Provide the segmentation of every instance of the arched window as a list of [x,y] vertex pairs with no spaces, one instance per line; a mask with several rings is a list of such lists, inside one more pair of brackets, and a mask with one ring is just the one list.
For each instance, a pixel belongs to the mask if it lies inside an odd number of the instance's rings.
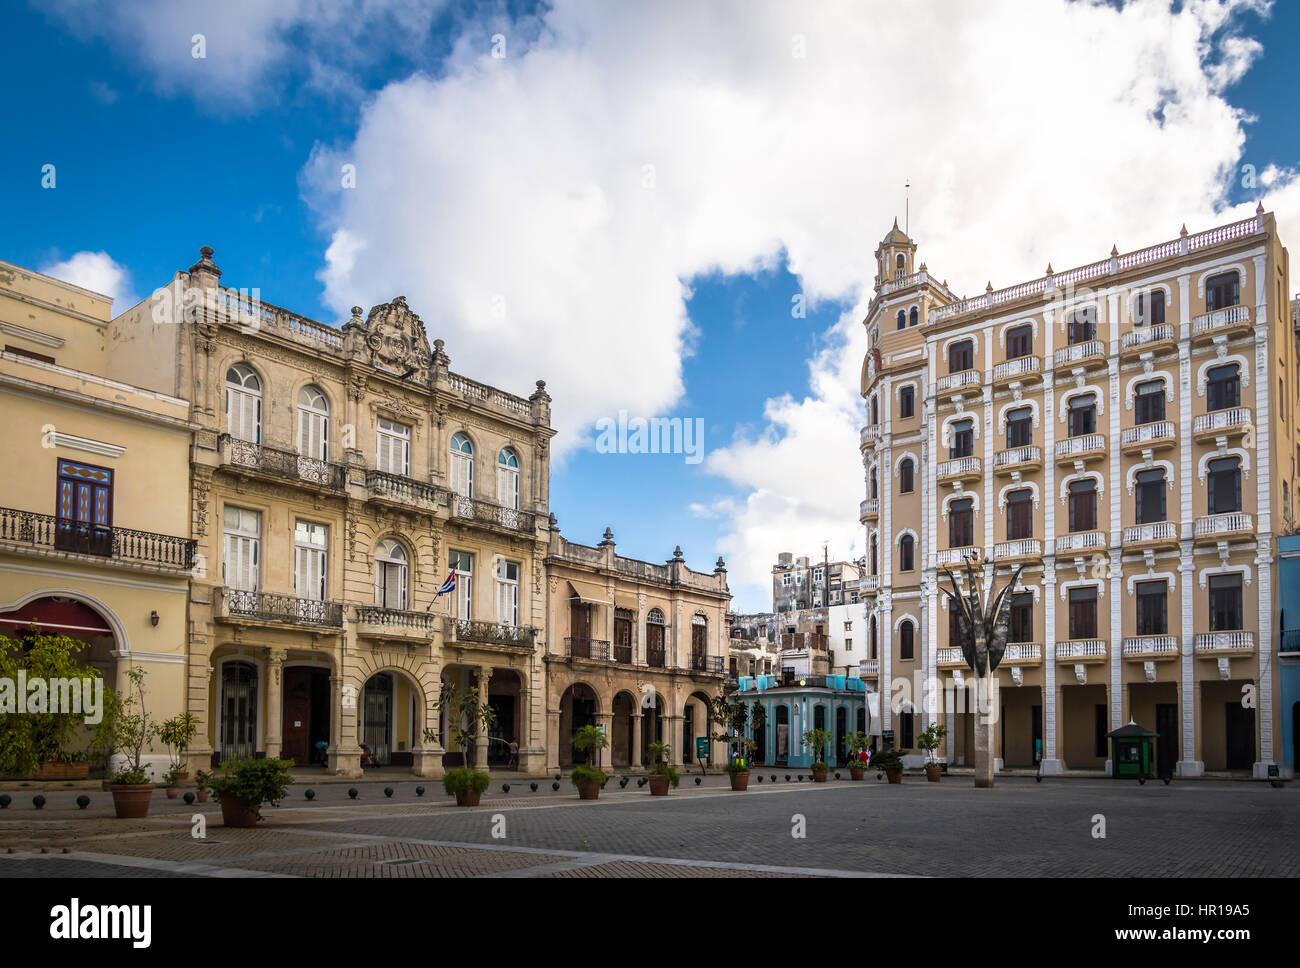
[[1238,364],[1232,363],[1213,367],[1207,372],[1207,409],[1211,412],[1240,406],[1240,369]]
[[914,489],[914,465],[912,460],[909,458],[903,461],[900,466],[900,493],[911,493]]
[[1096,433],[1097,399],[1095,394],[1086,394],[1070,398],[1068,405],[1068,436],[1075,437]]
[[1097,529],[1097,500],[1096,481],[1090,478],[1073,481],[1068,486],[1068,528],[1071,533],[1091,531]]
[[474,484],[474,471],[473,445],[466,434],[458,432],[452,437],[450,445],[451,463],[451,473],[450,477],[451,487],[455,494],[468,498],[473,498]]
[[1238,305],[1240,301],[1240,293],[1239,274],[1235,271],[1215,275],[1207,280],[1205,286],[1207,311],[1212,312],[1229,307]]
[[1209,461],[1207,466],[1208,514],[1218,514],[1237,512],[1241,511],[1241,462],[1239,457],[1227,457]]
[[1135,389],[1135,424],[1141,425],[1165,420],[1166,411],[1165,404],[1166,400],[1165,389],[1165,384],[1163,380],[1154,380],[1139,384]]
[[665,667],[665,622],[663,612],[657,608],[652,608],[646,615],[646,660],[648,665],[652,667],[661,668]]
[[870,407],[871,423],[873,426],[879,424],[879,404],[878,397],[873,396],[870,401]]
[[691,634],[692,656],[695,667],[702,671],[703,660],[707,653],[707,620],[705,616],[697,613],[692,618]]
[[878,498],[878,488],[877,473],[874,467],[869,474],[869,497],[873,499]]
[[519,458],[513,449],[507,448],[500,452],[498,459],[497,471],[498,475],[498,493],[497,498],[498,504],[504,507],[517,510],[519,506]]
[[870,622],[869,645],[869,658],[873,659],[877,658],[878,642],[878,634],[877,617],[873,615]]
[[900,418],[913,418],[915,411],[915,388],[910,385],[900,389],[899,400],[900,404],[899,413]]
[[1166,495],[1167,485],[1165,471],[1162,467],[1137,472],[1135,492],[1136,524],[1141,525],[1166,521]]
[[949,507],[949,545],[953,548],[959,548],[970,547],[974,545],[973,534],[973,501],[969,499],[953,501]]
[[895,278],[900,279],[904,277],[906,264],[905,261],[905,256],[901,253],[896,256],[896,260]]
[[1007,541],[1013,541],[1033,538],[1032,491],[1028,489],[1021,489],[1011,492],[1007,497],[1006,513],[1007,529]]
[[897,329],[901,330],[906,328],[906,324],[907,318],[905,310],[900,309],[897,314]]
[[874,535],[871,539],[870,554],[870,574],[875,575],[879,575],[878,560],[877,540]]
[[972,369],[974,365],[974,340],[963,340],[948,346],[948,352],[949,372],[954,373],[961,372]]
[[900,571],[910,571],[914,570],[914,538],[910,535],[904,535],[901,539],[899,545],[899,567]]
[[914,634],[915,630],[913,624],[910,620],[906,620],[900,625],[899,636],[900,643],[899,648],[899,654],[900,660],[910,660],[914,658]]
[[408,565],[408,556],[402,544],[395,539],[389,538],[380,542],[375,553],[375,603],[382,607],[392,609],[407,609]]
[[912,307],[909,314],[909,326],[916,326],[918,322],[919,316],[918,307]]
[[241,363],[230,366],[226,378],[226,412],[227,430],[234,438],[255,443],[261,443],[262,393],[261,381],[251,367]]
[[328,459],[328,421],[329,409],[328,402],[323,393],[315,386],[309,386],[301,389],[298,396],[298,451],[301,456],[323,461]]

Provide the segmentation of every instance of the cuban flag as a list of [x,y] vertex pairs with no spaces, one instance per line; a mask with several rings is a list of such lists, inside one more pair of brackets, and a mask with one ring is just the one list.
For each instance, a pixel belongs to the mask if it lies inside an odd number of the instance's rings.
[[456,584],[456,575],[453,569],[449,574],[437,593],[436,598],[439,598],[454,591]]

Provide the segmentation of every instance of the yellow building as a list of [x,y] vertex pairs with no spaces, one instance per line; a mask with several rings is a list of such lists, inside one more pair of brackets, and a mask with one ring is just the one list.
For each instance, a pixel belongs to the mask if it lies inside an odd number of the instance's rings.
[[[961,300],[916,260],[916,245],[895,225],[877,249],[878,276],[865,324],[869,341],[860,384],[869,417],[860,437],[867,491],[859,513],[868,536],[868,660],[879,659],[880,683],[961,677],[964,668],[940,588],[945,569],[975,558],[979,577],[1005,582],[1016,564],[1026,565],[1012,603],[1010,645],[998,671],[1000,719],[993,732],[998,763],[1053,771],[1110,768],[1105,734],[1133,719],[1159,733],[1159,770],[1194,776],[1208,770],[1249,770],[1259,777],[1280,757],[1274,535],[1293,529],[1299,500],[1297,347],[1286,300],[1289,264],[1271,213],[1122,254],[1116,249],[1094,263]],[[959,765],[973,759],[973,716],[948,716],[941,693],[911,689],[882,712],[900,747],[910,747],[926,722],[947,719],[946,759]]]
[[[363,761],[401,766],[428,777],[462,761],[464,752],[450,747],[446,719],[434,706],[444,681],[478,688],[497,711],[497,727],[480,738],[475,764],[504,763],[511,739],[519,741],[521,768],[538,774],[544,770],[543,590],[551,402],[542,382],[526,400],[451,372],[441,339],[430,345],[422,323],[401,297],[353,315],[341,328],[324,325],[223,286],[208,247],[198,262],[150,299],[115,319],[108,356],[119,372],[147,374],[156,391],[188,398],[196,430],[189,511],[200,552],[186,644],[189,707],[203,722],[192,765],[260,753],[314,763],[326,748],[329,770],[356,775]],[[437,595],[450,577],[455,588]]]
[[[149,713],[160,721],[184,710],[188,639],[186,627],[188,581],[194,553],[189,524],[189,457],[192,434],[188,404],[177,396],[133,385],[111,371],[110,298],[0,261],[0,407],[5,455],[0,513],[0,633],[31,624],[87,641],[88,660],[118,692],[125,691],[127,669],[136,664],[146,671]],[[161,748],[146,760],[159,778],[168,766]]]
[[[723,691],[730,637],[726,619],[731,598],[721,557],[712,573],[693,572],[686,565],[679,547],[664,565],[620,557],[609,528],[596,548],[566,541],[552,520],[546,563],[548,571],[547,644],[547,731],[548,773],[581,761],[570,745],[574,731],[584,725],[598,725],[605,730],[610,746],[601,756],[605,767],[639,767],[648,763],[647,744],[660,741],[670,746],[670,761],[678,765],[695,763],[696,739],[710,736],[709,703]],[[725,745],[713,743],[710,762],[719,766],[727,761]]]

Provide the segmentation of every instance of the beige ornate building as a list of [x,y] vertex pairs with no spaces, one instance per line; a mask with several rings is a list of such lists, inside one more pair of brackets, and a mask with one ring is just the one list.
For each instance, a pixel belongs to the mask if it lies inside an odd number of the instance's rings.
[[[109,372],[111,299],[8,263],[0,263],[0,408],[5,459],[0,517],[0,635],[33,625],[87,642],[81,660],[97,669],[111,687],[124,692],[127,671],[133,664],[145,669],[152,715],[161,721],[183,711],[186,664],[186,606],[194,543],[190,538],[188,503],[189,453],[192,434],[188,404],[177,396],[142,388]],[[145,758],[160,779],[167,766],[165,754]]]
[[[1277,237],[1274,217],[1261,211],[1254,217],[1122,255],[1119,251],[1088,265],[961,300],[916,260],[916,245],[895,225],[878,247],[876,290],[865,321],[869,342],[860,384],[869,416],[860,438],[868,491],[859,515],[868,532],[868,573],[862,583],[869,625],[865,663],[885,687],[915,677],[961,678],[965,668],[950,632],[949,610],[938,588],[945,568],[975,557],[980,577],[1006,581],[1014,564],[1026,565],[1011,608],[1011,642],[997,674],[1001,689],[994,755],[1006,766],[1109,769],[1106,733],[1132,720],[1159,732],[1159,769],[1186,775],[1237,768],[1261,775],[1280,758],[1274,536],[1295,526],[1300,378],[1287,300],[1288,254]],[[944,755],[953,764],[972,761],[972,715],[946,713],[943,694],[910,689],[881,711],[900,746],[912,748],[919,729],[934,718],[950,722]]]
[[[653,741],[668,743],[675,764],[695,763],[695,738],[710,736],[707,705],[723,691],[730,635],[726,620],[730,598],[722,558],[711,574],[691,571],[677,548],[672,559],[661,565],[620,557],[609,528],[597,548],[566,541],[552,520],[547,551],[548,589],[546,628],[548,772],[582,761],[570,744],[574,730],[583,725],[600,725],[610,739],[602,760],[606,767],[637,767],[646,763],[646,746]],[[727,750],[715,742],[711,747],[711,763],[725,764]]]
[[[372,759],[433,777],[463,752],[441,746],[446,724],[433,707],[443,680],[478,686],[497,710],[498,726],[480,739],[475,762],[504,762],[510,740],[519,740],[521,768],[540,773],[544,766],[544,683],[539,631],[545,620],[544,582],[551,402],[542,382],[527,400],[454,374],[441,339],[428,344],[423,324],[401,297],[353,315],[341,328],[329,327],[222,286],[211,248],[203,248],[200,260],[154,297],[114,319],[108,356],[118,372],[139,373],[157,391],[190,400],[189,419],[195,424],[190,515],[200,561],[189,599],[188,706],[203,722],[192,765],[260,752],[308,763],[326,743],[330,769],[356,774],[365,748]],[[436,598],[448,575],[456,578],[453,592]]]

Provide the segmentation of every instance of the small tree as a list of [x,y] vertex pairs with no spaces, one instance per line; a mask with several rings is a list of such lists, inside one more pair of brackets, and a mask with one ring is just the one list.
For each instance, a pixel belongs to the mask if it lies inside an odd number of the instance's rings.
[[854,732],[846,735],[846,740],[849,756],[856,759],[859,753],[870,749],[871,744],[871,740],[870,736],[862,732]]
[[[709,721],[714,725],[719,727],[724,731],[711,737],[715,741],[728,744],[729,751],[734,750],[747,758],[757,744],[745,736],[746,727],[749,721],[750,707],[740,699],[732,700],[722,694],[711,699],[709,710]],[[755,710],[762,709],[756,703]]]
[[803,742],[811,746],[814,751],[815,761],[812,769],[828,769],[828,764],[823,761],[822,757],[827,746],[832,742],[833,736],[827,729],[813,729],[804,733]]
[[129,685],[127,695],[116,718],[113,743],[115,752],[121,753],[127,761],[114,777],[114,782],[118,784],[143,784],[149,782],[149,777],[143,767],[144,752],[158,733],[158,725],[148,713],[144,699],[144,685],[145,671],[137,665],[127,671]]
[[158,738],[167,747],[169,758],[169,767],[167,778],[169,782],[175,782],[182,765],[182,757],[197,733],[198,721],[194,715],[186,711],[162,723],[158,728]]
[[[463,753],[466,767],[472,766],[476,741],[479,731],[490,729],[496,719],[496,712],[488,703],[481,703],[478,687],[470,687],[462,691],[453,683],[443,682],[439,697],[433,703],[434,708],[448,715],[449,730]],[[426,728],[423,733],[424,739],[431,742],[440,742],[436,729]]]
[[[607,746],[607,739],[604,731],[593,725],[586,725],[579,728],[573,735],[572,745],[580,751],[585,751],[587,755],[587,766],[595,767],[595,752]],[[655,744],[651,744],[652,749]],[[664,747],[665,752],[668,747]]]
[[[7,709],[8,703],[0,698],[0,773],[23,775],[35,772],[43,762],[55,760],[72,740],[78,726],[84,722],[85,714],[66,711],[31,711],[34,695],[29,688],[27,696],[17,696],[10,690],[8,699],[15,704]],[[79,664],[78,655],[85,647],[84,643],[70,637],[39,632],[34,627],[16,638],[0,637],[0,676],[16,684],[20,673],[24,673],[28,684],[43,681],[46,686],[44,709],[49,710],[49,685],[56,679],[95,680],[100,674],[93,668]]]
[[925,754],[925,760],[928,765],[936,765],[938,761],[937,756],[937,751],[946,733],[946,725],[932,721],[916,740],[917,747]]

